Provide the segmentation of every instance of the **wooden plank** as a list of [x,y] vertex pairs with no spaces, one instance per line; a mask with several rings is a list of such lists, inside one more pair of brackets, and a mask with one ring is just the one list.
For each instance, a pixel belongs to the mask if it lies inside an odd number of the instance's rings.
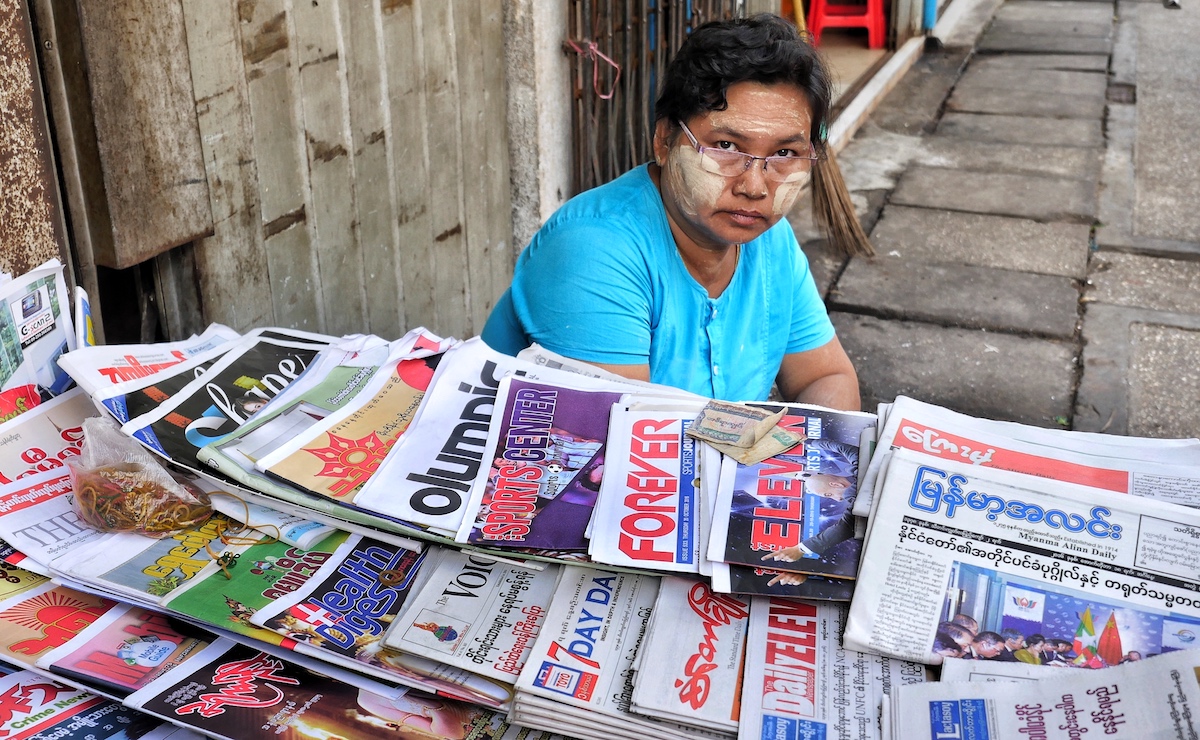
[[398,251],[398,274],[404,298],[404,323],[409,327],[424,326],[434,331],[438,325],[435,309],[433,243],[432,222],[430,212],[430,178],[426,161],[428,145],[427,112],[423,47],[422,4],[406,0],[379,0],[387,86],[389,125],[385,132],[390,161],[389,187],[394,194]]
[[259,226],[267,255],[274,319],[281,325],[320,331],[325,329],[317,260],[307,219],[311,206],[308,184],[306,148],[298,109],[299,83],[296,71],[297,61],[283,0],[238,0],[241,53],[245,63],[253,148],[258,177]]
[[461,172],[459,180],[463,205],[462,220],[467,272],[466,299],[467,322],[462,335],[473,335],[481,330],[493,300],[493,268],[490,258],[488,183],[487,175],[489,152],[494,142],[507,142],[486,120],[484,62],[482,55],[482,21],[480,0],[453,0],[452,4],[458,84],[461,137]]
[[467,336],[471,335],[466,293],[467,279],[463,204],[460,190],[462,166],[462,139],[460,127],[460,103],[456,48],[459,43],[472,43],[470,39],[456,39],[452,5],[441,0],[432,0],[421,5],[421,35],[425,64],[424,77],[429,137],[428,150],[430,193],[429,211],[433,236],[432,251],[434,258],[433,285],[437,302],[436,323],[429,328],[442,335]]
[[[485,79],[483,84],[485,128],[489,131],[486,166],[483,176],[486,186],[488,251],[492,281],[490,293],[482,297],[486,302],[482,307],[484,320],[511,281],[512,271],[518,246],[513,244],[513,225],[511,172],[508,143],[509,137],[506,102],[508,98],[505,70],[502,65],[490,61],[504,58],[505,50],[503,0],[484,0],[483,5],[480,54],[484,60]],[[482,331],[483,323],[476,323],[475,332]],[[481,296],[474,292],[476,306]],[[569,124],[564,120],[560,124],[565,127]]]
[[[94,241],[112,238],[103,195],[103,184],[99,175],[98,157],[85,80],[82,74],[82,46],[79,38],[78,17],[73,6],[62,9],[52,0],[34,0],[35,34],[41,50],[42,70],[52,117],[58,160],[68,211],[72,217],[69,224],[70,244],[74,245],[74,268],[80,283],[91,297],[97,340],[103,342],[105,333],[96,266],[92,255]],[[93,212],[102,212],[103,218],[93,218]],[[91,209],[88,203],[101,204]]]
[[33,34],[27,7],[22,0],[0,0],[0,106],[5,112],[0,118],[0,268],[14,275],[22,274],[51,258],[61,258],[69,265],[63,212],[41,85]]
[[[239,330],[275,323],[267,256],[258,219],[258,176],[251,132],[249,97],[242,56],[236,0],[192,0],[184,5],[187,47],[191,62],[203,154],[209,183],[210,207],[214,217],[214,235],[196,242],[192,258],[205,320],[220,322]],[[182,313],[187,310],[189,300],[180,296],[177,310],[167,305],[167,327],[172,338],[182,338],[190,329]],[[182,283],[189,260],[173,258],[163,266],[179,273],[173,279]]]
[[181,0],[77,0],[97,139],[113,233],[112,250],[96,251],[96,262],[109,267],[124,268],[143,261],[170,248],[211,233],[212,223],[188,54],[178,53],[186,43]]
[[299,70],[299,94],[306,145],[311,195],[310,226],[312,230],[320,273],[320,293],[323,306],[325,331],[334,334],[362,333],[367,327],[361,251],[355,233],[354,175],[349,136],[336,4],[329,2],[300,2],[293,5],[296,47]]
[[354,168],[356,220],[364,273],[367,322],[363,329],[388,339],[400,337],[406,329],[403,324],[403,298],[397,272],[397,234],[394,198],[389,182],[392,172],[388,157],[386,94],[380,44],[381,20],[377,4],[371,0],[339,0],[339,14],[342,20],[344,56],[348,93],[350,130]]

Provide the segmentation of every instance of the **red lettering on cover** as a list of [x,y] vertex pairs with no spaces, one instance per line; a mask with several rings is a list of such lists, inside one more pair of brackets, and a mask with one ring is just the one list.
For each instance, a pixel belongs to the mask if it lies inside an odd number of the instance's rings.
[[[218,716],[224,713],[227,706],[255,708],[273,706],[284,698],[283,691],[269,682],[287,685],[300,685],[297,679],[277,674],[285,667],[282,662],[263,653],[259,653],[251,658],[223,664],[215,670],[211,683],[220,687],[219,691],[201,694],[196,701],[179,707],[174,711],[179,716],[195,713],[207,718]],[[262,687],[272,692],[269,698],[259,700],[255,695],[259,688],[258,679],[262,679]]]

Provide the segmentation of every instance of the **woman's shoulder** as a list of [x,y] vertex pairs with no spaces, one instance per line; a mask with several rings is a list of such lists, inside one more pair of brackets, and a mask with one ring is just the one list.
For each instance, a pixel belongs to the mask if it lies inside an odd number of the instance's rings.
[[646,217],[662,211],[661,198],[644,164],[627,172],[615,179],[574,196],[559,208],[546,223],[546,227],[557,228],[583,223],[596,222],[618,229],[625,225],[644,225]]

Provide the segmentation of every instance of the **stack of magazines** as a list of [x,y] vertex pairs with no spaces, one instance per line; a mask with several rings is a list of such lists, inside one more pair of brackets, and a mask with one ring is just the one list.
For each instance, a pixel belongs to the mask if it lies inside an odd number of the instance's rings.
[[[770,738],[1051,737],[1155,731],[1189,738],[1196,695],[1200,614],[1200,441],[1116,438],[976,419],[903,397],[869,415],[796,404],[746,404],[747,414],[770,418],[779,446],[757,458],[704,436],[709,399],[619,377],[534,347],[515,358],[417,328],[394,342],[367,335],[336,337],[267,327],[240,334],[220,325],[182,342],[94,348],[72,329],[61,280],[52,266],[19,282],[20,300],[0,306],[32,327],[49,323],[69,383],[42,369],[41,348],[12,359],[15,412],[0,431],[0,660],[68,686],[74,706],[131,718],[147,737],[165,737],[159,718],[215,738],[355,738],[383,731],[428,738]],[[214,500],[213,518],[162,538],[92,529],[75,513],[68,463],[84,446],[83,420],[104,414]],[[1027,680],[981,693],[978,681]]]

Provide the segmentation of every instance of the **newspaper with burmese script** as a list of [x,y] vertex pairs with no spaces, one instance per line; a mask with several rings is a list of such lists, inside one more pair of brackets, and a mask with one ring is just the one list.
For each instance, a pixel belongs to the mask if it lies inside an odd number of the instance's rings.
[[1101,671],[1051,671],[1044,679],[995,682],[943,682],[898,687],[889,706],[890,738],[959,738],[963,740],[990,740],[994,738],[1041,738],[1045,740],[1070,740],[1095,737],[1137,740],[1196,738],[1200,733],[1200,652],[1187,649],[1120,665]]
[[856,516],[868,517],[889,450],[907,449],[946,459],[1088,485],[1112,491],[1152,497],[1192,506],[1200,505],[1200,475],[1194,467],[1200,459],[1200,439],[1154,439],[1049,429],[1017,423],[976,418],[901,396],[886,411],[886,421],[881,420],[877,448],[864,475],[853,510]]
[[1188,507],[1044,478],[949,461],[902,449],[892,452],[876,507],[845,634],[846,647],[935,665],[945,658],[1020,659],[1035,634],[1062,644],[1053,652],[1039,656],[1067,667],[1098,668],[1118,664],[1134,653],[1145,656],[1186,647],[1186,636],[1200,629],[1200,512]]

